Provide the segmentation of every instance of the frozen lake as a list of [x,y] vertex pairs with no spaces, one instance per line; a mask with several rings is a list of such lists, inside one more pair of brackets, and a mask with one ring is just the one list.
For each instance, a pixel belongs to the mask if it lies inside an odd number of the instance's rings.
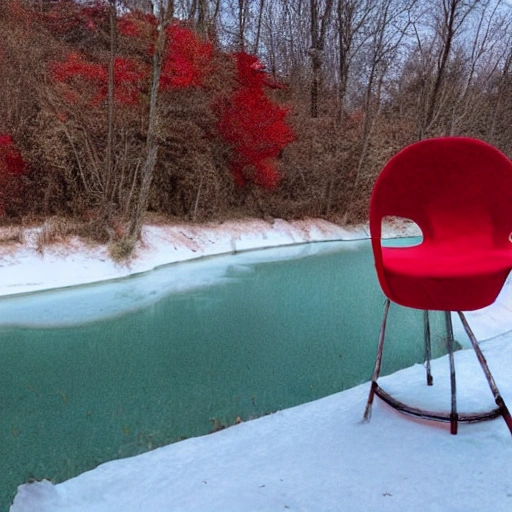
[[[371,378],[384,299],[377,282],[369,242],[343,241],[275,249],[218,257],[164,267],[145,274],[112,282],[0,299],[0,356],[4,366],[0,376],[0,436],[0,473],[3,477],[0,510],[6,510],[19,484],[32,479],[65,480],[108,460],[134,455],[185,438],[205,434],[232,424],[323,397],[354,386]],[[423,312],[392,307],[383,370],[384,375],[422,360]],[[444,352],[444,329],[441,315],[433,315],[434,357]]]

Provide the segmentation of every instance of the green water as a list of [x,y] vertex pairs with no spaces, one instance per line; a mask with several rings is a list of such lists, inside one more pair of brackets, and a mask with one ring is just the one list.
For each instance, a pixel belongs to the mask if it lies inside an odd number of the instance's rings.
[[[19,484],[34,479],[66,480],[105,461],[137,454],[188,437],[206,434],[216,429],[256,417],[335,393],[370,379],[373,367],[384,299],[376,281],[369,244],[347,242],[328,245],[329,251],[284,261],[247,262],[247,256],[231,256],[221,278],[188,291],[170,293],[144,305],[82,324],[59,326],[59,307],[53,306],[54,321],[45,326],[31,327],[27,314],[27,326],[0,316],[0,511],[7,511]],[[391,308],[383,374],[423,360],[423,335],[422,312],[396,307]],[[433,315],[434,355],[444,352],[442,316]],[[49,299],[47,295],[36,294],[19,299],[4,299],[4,305],[17,309]],[[150,278],[159,283],[171,279],[183,268],[182,264],[153,272]],[[100,297],[103,286],[115,291],[116,283],[84,289]],[[204,269],[204,263],[187,263],[189,269]],[[68,290],[51,294],[67,298]],[[267,251],[265,258],[271,260],[272,253]]]

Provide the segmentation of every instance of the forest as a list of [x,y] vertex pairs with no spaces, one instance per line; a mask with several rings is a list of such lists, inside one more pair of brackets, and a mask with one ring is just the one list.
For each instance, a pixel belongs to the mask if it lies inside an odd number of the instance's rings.
[[284,219],[319,217],[346,224],[364,221],[373,182],[387,159],[407,144],[429,137],[462,135],[481,138],[512,157],[512,2],[503,0],[1,0],[0,11],[0,223],[24,225],[49,219],[67,219],[58,228],[117,245],[128,255],[148,219],[177,219],[195,222],[253,216]]

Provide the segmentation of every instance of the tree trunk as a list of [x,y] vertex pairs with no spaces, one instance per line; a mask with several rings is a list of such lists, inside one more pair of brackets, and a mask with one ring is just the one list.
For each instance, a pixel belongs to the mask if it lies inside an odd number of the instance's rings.
[[261,30],[263,15],[263,13],[265,5],[265,0],[260,0],[257,25],[256,36],[255,40],[253,53],[257,55],[259,50],[260,40],[261,34]]
[[133,245],[140,238],[143,224],[144,215],[147,209],[154,168],[157,160],[159,146],[158,137],[159,117],[158,102],[159,84],[163,59],[167,41],[167,34],[166,29],[168,24],[172,19],[174,11],[174,6],[171,0],[166,9],[161,1],[159,12],[159,22],[158,34],[153,57],[153,69],[149,103],[150,103],[147,135],[146,142],[146,152],[145,159],[142,165],[141,174],[142,175],[138,197],[132,215],[128,237]]
[[321,74],[327,29],[331,16],[333,0],[326,0],[324,10],[321,14],[318,0],[310,0],[310,25],[311,45],[309,53],[311,59],[312,71],[310,97],[310,113],[312,118],[317,118],[319,113],[319,92],[321,80]]
[[318,117],[319,88],[320,84],[320,76],[322,65],[322,60],[321,53],[315,49],[311,49],[312,69],[312,78],[310,94],[310,114],[313,119]]
[[246,0],[238,0],[238,43],[240,52],[245,52],[245,34],[247,18],[247,12],[248,6]]
[[112,191],[114,187],[113,167],[113,158],[115,111],[114,97],[115,93],[115,61],[117,50],[117,27],[116,0],[110,0],[109,10],[110,26],[110,51],[108,67],[108,80],[107,101],[108,105],[107,120],[108,125],[107,134],[107,142],[105,168],[105,177],[103,195],[104,193],[103,201],[102,214],[103,220],[108,229],[111,223],[113,211],[112,206],[113,195]]

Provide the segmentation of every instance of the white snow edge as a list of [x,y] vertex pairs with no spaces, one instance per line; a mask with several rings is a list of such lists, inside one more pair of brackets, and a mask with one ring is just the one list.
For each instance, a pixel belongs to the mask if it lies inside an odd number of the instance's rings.
[[[25,229],[23,245],[0,245],[0,296],[19,294],[115,279],[152,270],[160,266],[204,257],[272,247],[325,241],[367,239],[369,236],[367,226],[360,226],[350,229],[319,219],[288,221],[276,219],[271,222],[255,219],[202,224],[182,223],[170,225],[147,225],[143,227],[142,240],[136,248],[134,255],[127,262],[117,263],[110,258],[107,245],[90,246],[77,237],[72,237],[44,248],[42,255],[36,248],[35,239],[41,228]],[[413,236],[418,233],[413,226],[402,226],[398,232],[399,236]],[[390,236],[397,233],[396,228],[390,228],[386,234]]]

